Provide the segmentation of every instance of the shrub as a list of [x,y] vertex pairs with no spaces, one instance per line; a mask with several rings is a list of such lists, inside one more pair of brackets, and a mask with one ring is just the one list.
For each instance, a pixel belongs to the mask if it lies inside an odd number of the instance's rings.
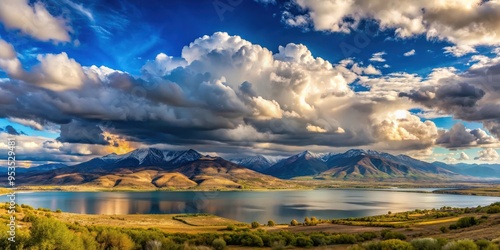
[[213,240],[212,244],[211,244],[214,249],[217,250],[224,250],[226,247],[226,242],[222,239],[218,238],[220,239],[217,239]]
[[333,244],[353,244],[357,243],[357,240],[355,236],[350,234],[343,234],[339,235],[335,238],[331,240],[336,242]]
[[364,232],[358,235],[365,241],[371,240],[376,238],[378,237],[377,233],[373,232]]
[[30,206],[25,204],[21,204],[21,208],[30,210],[34,210],[34,208]]
[[311,226],[317,226],[315,225],[319,224],[319,220],[315,217],[311,217],[311,219],[310,219],[307,217],[305,217],[304,221],[304,225]]
[[307,217],[305,217],[304,221],[304,225],[305,225],[309,226],[311,224],[311,220]]
[[59,221],[53,219],[40,217],[35,219],[32,224],[30,231],[31,235],[31,245],[40,247],[42,249],[66,249],[70,250],[75,249],[83,249],[83,243],[80,238],[75,237],[75,235],[69,230],[65,224]]
[[260,225],[260,223],[259,223],[255,221],[251,223],[251,227],[254,228],[254,229],[259,227]]
[[456,224],[458,228],[465,228],[473,226],[478,224],[478,222],[476,218],[471,216],[467,216],[469,217],[464,217],[459,219]]
[[275,222],[273,220],[269,220],[267,224],[269,227],[274,227],[275,226]]
[[493,205],[489,207],[486,210],[487,213],[490,214],[500,213],[500,205]]
[[313,246],[313,242],[310,238],[306,236],[301,236],[303,237],[298,237],[296,240],[296,246],[301,247],[311,247]]
[[471,240],[459,240],[457,241],[451,242],[445,245],[442,249],[445,250],[478,250],[478,248],[475,243]]
[[449,229],[452,230],[458,229],[458,226],[455,224],[451,224],[450,226],[449,224]]
[[315,225],[319,224],[319,220],[315,217],[311,217],[311,225],[315,226]]
[[388,250],[413,250],[413,246],[409,243],[401,240],[395,239],[390,239],[392,240],[387,240],[379,242],[370,243],[366,245],[365,244],[365,249],[370,250],[381,250],[379,249]]
[[274,242],[273,242],[272,246],[272,250],[281,250],[285,249],[286,246],[284,242],[280,241],[276,241]]
[[247,246],[253,246],[260,247],[264,246],[264,244],[262,238],[257,235],[253,234],[245,234],[242,236],[241,243],[242,245]]
[[415,239],[411,241],[411,243],[414,249],[417,250],[440,250],[441,248],[441,246],[437,240],[432,238],[422,238],[420,239]]
[[230,224],[230,225],[227,226],[227,230],[231,231],[235,231],[237,229],[235,225]]
[[291,227],[292,226],[295,226],[299,225],[298,221],[294,219],[290,222]]
[[148,250],[161,250],[162,248],[162,242],[161,242],[157,240],[151,240],[147,242],[146,241],[146,245],[145,249]]
[[58,209],[54,212],[58,213],[62,213],[61,209]]
[[34,222],[32,221],[36,220],[37,217],[34,215],[30,213],[31,214],[27,214],[23,217],[22,221],[25,222]]
[[479,249],[480,250],[492,250],[496,249],[498,250],[498,246],[491,242],[485,239],[479,239],[481,240],[477,240],[475,243]]
[[394,232],[390,230],[384,230],[381,232],[381,236],[384,240],[395,239],[406,240],[406,235],[403,234],[399,232]]
[[329,242],[328,237],[326,235],[318,233],[310,235],[310,239],[313,241],[313,245],[316,246],[320,246],[327,245]]
[[131,238],[126,234],[120,232],[116,230],[111,230],[107,229],[109,230],[104,230],[98,235],[96,239],[100,243],[102,248],[105,249],[112,249],[129,250],[134,249],[135,245]]
[[444,227],[446,226],[441,226],[439,230],[443,233],[445,233],[449,232],[448,228]]

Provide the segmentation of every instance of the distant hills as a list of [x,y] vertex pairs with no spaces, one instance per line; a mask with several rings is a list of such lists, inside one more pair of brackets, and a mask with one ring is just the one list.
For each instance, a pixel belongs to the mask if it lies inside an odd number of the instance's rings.
[[500,164],[467,164],[461,163],[450,165],[452,164],[447,164],[440,162],[434,162],[431,164],[436,165],[454,172],[462,175],[483,178],[500,178]]
[[170,188],[257,188],[290,187],[294,185],[281,179],[305,178],[343,180],[374,180],[378,181],[393,180],[421,180],[464,179],[469,177],[488,178],[500,178],[500,164],[481,165],[475,164],[459,164],[451,165],[440,162],[429,163],[415,159],[405,155],[394,155],[377,151],[353,149],[342,153],[329,153],[317,154],[307,151],[285,158],[280,159],[259,155],[228,160],[218,157],[205,156],[194,150],[172,151],[153,148],[142,148],[120,155],[112,154],[92,159],[86,162],[70,166],[62,164],[48,164],[30,168],[17,168],[18,173],[23,173],[23,178],[19,178],[20,184],[33,185],[87,185],[103,187]]

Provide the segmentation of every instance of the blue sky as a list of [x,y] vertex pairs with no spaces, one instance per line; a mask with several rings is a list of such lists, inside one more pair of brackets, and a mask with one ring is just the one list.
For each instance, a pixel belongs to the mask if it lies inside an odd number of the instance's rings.
[[[11,126],[24,133],[22,140],[33,145],[34,161],[78,161],[94,156],[145,146],[158,145],[170,148],[192,147],[202,151],[233,154],[242,152],[283,155],[307,149],[314,151],[341,151],[354,147],[408,154],[429,161],[498,163],[498,140],[500,116],[493,111],[497,104],[498,90],[495,86],[497,59],[496,49],[500,42],[494,30],[471,29],[479,24],[487,28],[496,18],[482,19],[480,14],[499,11],[499,4],[494,1],[469,6],[469,2],[444,1],[439,5],[429,1],[391,5],[390,1],[354,2],[344,8],[338,0],[320,1],[219,0],[211,1],[97,1],[7,1],[0,6],[3,11],[26,11],[32,24],[12,16],[0,17],[0,39],[4,42],[3,51],[14,51],[16,58],[0,58],[1,87],[17,99],[4,104],[1,114],[0,127]],[[464,16],[468,22],[456,23],[451,17],[430,15],[442,11]],[[48,17],[43,25],[33,25],[45,13]],[[386,16],[388,10],[403,17],[397,20]],[[252,88],[250,92],[242,92],[245,81]],[[250,59],[253,52],[259,60],[250,62],[238,57]],[[281,122],[288,125],[278,131],[274,125]],[[319,97],[321,93],[330,93],[333,97]],[[197,92],[207,84],[206,92]],[[480,72],[490,72],[486,79]],[[266,66],[264,60],[275,60]],[[288,86],[278,85],[282,79]],[[468,157],[459,157],[463,151]]]

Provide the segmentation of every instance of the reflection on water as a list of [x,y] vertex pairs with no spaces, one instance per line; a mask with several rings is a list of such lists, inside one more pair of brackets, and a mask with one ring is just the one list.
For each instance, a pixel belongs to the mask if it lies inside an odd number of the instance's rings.
[[[326,189],[307,191],[227,192],[166,192],[162,191],[150,192],[47,192],[17,193],[20,203],[28,204],[36,208],[41,207],[85,214],[137,214],[190,213],[208,213],[247,222],[256,221],[263,222],[272,219],[280,223],[287,223],[293,219],[301,219],[307,216],[314,216],[325,219],[366,216],[371,215],[384,214],[388,211],[404,211],[416,209],[437,208],[444,206],[465,207],[474,207],[480,205],[487,205],[500,200],[496,197],[467,196],[429,193],[402,192],[387,190],[360,190]],[[0,196],[0,202],[6,201],[6,196]]]

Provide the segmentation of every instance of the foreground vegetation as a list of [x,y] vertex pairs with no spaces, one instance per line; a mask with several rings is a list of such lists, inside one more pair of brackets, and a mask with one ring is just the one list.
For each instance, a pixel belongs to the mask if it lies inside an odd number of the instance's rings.
[[[294,220],[288,225],[277,225],[272,221],[268,221],[265,225],[255,222],[249,225],[210,215],[166,215],[159,224],[175,221],[176,233],[158,228],[146,228],[140,226],[140,222],[148,215],[124,216],[107,216],[109,220],[100,225],[98,220],[82,221],[87,215],[76,216],[77,220],[66,220],[74,215],[46,209],[35,209],[25,205],[16,206],[16,214],[20,226],[17,232],[15,245],[9,243],[6,233],[0,234],[0,249],[61,250],[78,250],[82,249],[109,250],[113,249],[126,250],[144,249],[148,250],[223,249],[267,248],[276,249],[314,248],[323,249],[367,249],[371,250],[394,249],[453,249],[490,250],[498,249],[500,238],[498,231],[500,227],[500,202],[485,207],[469,208],[454,208],[444,207],[440,209],[422,210],[360,218],[350,218],[341,220],[323,221],[314,218],[306,218],[300,221]],[[0,231],[6,232],[8,218],[5,206],[1,208]],[[125,221],[131,218],[136,218],[133,222],[137,227],[109,225],[109,221]],[[361,231],[348,233],[344,230],[333,232],[324,229],[341,227],[348,224],[352,228],[360,228]],[[187,227],[208,228],[212,231],[191,233],[182,232],[181,224]],[[381,229],[367,232],[368,226]]]

